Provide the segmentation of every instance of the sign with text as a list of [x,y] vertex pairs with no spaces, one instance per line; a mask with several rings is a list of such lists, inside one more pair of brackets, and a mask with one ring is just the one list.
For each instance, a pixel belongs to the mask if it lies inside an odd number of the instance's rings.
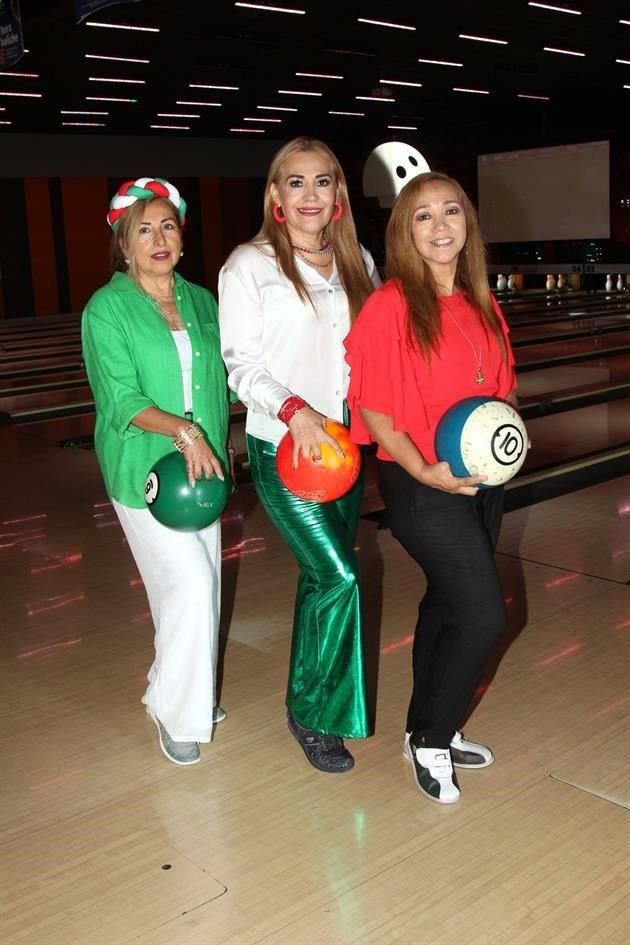
[[0,66],[13,66],[21,59],[24,53],[24,46],[19,5],[19,0],[0,0]]

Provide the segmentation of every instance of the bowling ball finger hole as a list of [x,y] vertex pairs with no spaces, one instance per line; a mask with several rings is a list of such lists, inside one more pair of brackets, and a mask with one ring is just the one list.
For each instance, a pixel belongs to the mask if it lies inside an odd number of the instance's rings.
[[396,173],[399,178],[404,179],[407,175],[407,170],[403,167],[399,165],[396,168]]

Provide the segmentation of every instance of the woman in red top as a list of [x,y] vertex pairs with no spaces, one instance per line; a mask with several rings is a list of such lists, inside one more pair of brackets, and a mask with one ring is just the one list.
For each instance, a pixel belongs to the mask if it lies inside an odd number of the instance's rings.
[[434,449],[435,428],[444,411],[463,398],[480,395],[505,399],[516,406],[515,377],[507,327],[489,289],[482,242],[475,211],[459,184],[443,174],[425,173],[411,180],[401,192],[392,210],[386,237],[388,282],[367,300],[345,343],[351,369],[348,402],[352,412],[352,435],[358,443],[376,442],[381,485],[392,533],[424,570],[428,586],[420,605],[413,646],[413,686],[403,751],[411,762],[419,789],[430,798],[441,803],[454,803],[461,796],[452,767],[482,768],[495,760],[489,748],[464,738],[459,728],[469,709],[489,652],[505,629],[505,606],[494,554],[502,513],[502,487],[478,489],[485,476],[455,477],[446,462],[438,462]]

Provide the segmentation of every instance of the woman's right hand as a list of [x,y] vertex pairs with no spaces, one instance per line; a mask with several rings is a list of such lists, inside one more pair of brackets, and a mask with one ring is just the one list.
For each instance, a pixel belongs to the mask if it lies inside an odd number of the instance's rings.
[[327,443],[343,458],[343,452],[337,441],[327,432],[324,425],[327,418],[308,406],[301,408],[289,421],[288,427],[294,442],[293,457],[293,465],[296,469],[300,453],[307,458],[311,453],[315,462],[321,460],[321,443]]
[[448,493],[473,496],[478,492],[479,484],[487,480],[486,476],[457,477],[452,474],[449,464],[444,461],[433,464],[427,463],[417,477],[422,484]]
[[215,473],[219,479],[224,480],[224,473],[220,462],[209,446],[205,438],[200,436],[184,449],[183,453],[186,463],[187,476],[191,486],[194,486],[196,481],[204,477],[209,480]]

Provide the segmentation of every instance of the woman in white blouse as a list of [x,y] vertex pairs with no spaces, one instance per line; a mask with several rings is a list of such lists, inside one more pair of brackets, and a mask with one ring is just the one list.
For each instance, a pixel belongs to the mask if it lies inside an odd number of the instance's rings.
[[298,138],[283,146],[271,163],[265,191],[263,227],[251,242],[238,247],[228,259],[219,276],[219,306],[222,347],[230,386],[247,408],[246,430],[251,473],[259,497],[271,519],[295,555],[300,568],[295,609],[290,671],[287,695],[288,725],[314,767],[330,773],[350,770],[355,762],[342,739],[369,736],[362,636],[358,564],[354,548],[363,487],[361,480],[344,498],[323,505],[305,501],[291,494],[282,484],[275,469],[276,446],[289,428],[295,444],[294,461],[300,453],[319,458],[323,441],[339,447],[323,427],[325,419],[348,420],[344,399],[349,381],[343,341],[368,294],[381,283],[370,255],[359,245],[349,203],[346,181],[337,158],[325,144],[314,139]]

